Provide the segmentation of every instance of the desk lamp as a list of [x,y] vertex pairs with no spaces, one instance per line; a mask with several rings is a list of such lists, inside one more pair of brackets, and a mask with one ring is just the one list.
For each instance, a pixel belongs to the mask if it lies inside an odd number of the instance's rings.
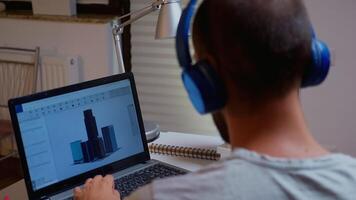
[[[155,11],[160,10],[160,11],[156,27],[155,39],[159,39],[174,38],[176,34],[177,27],[180,19],[181,13],[181,9],[180,0],[155,0],[152,4],[146,7],[141,9],[124,15],[117,18],[117,24],[114,25],[112,32],[114,38],[116,55],[118,63],[119,73],[124,73],[125,69],[123,60],[121,42],[121,36],[123,32],[125,26],[129,25],[143,17]],[[158,124],[152,122],[144,121],[144,123],[147,141],[151,142],[159,137],[160,132]],[[128,20],[121,22],[122,18],[123,19],[127,17],[131,17]]]
[[[176,36],[176,32],[179,21],[181,15],[181,11],[180,0],[155,0],[152,4],[146,7],[141,9],[124,15],[115,19],[119,22],[115,24],[112,31],[115,43],[115,48],[117,60],[118,61],[119,73],[124,73],[125,71],[123,59],[122,55],[121,40],[121,36],[123,32],[125,26],[129,25],[143,17],[155,11],[160,10],[159,16],[157,21],[155,39],[160,39],[173,38]],[[120,20],[130,16],[130,19],[123,22]]]

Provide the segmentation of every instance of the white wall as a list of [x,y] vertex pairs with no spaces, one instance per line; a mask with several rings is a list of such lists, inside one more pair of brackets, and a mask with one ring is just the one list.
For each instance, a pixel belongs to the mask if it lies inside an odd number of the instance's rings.
[[114,56],[110,24],[78,23],[59,22],[34,20],[10,19],[0,18],[0,46],[7,46],[27,48],[33,48],[36,46],[40,46],[41,55],[66,57],[67,56],[79,56],[81,68],[82,67],[81,80],[88,80],[113,74],[114,64],[113,54]]
[[355,52],[356,42],[355,38],[356,34],[356,0],[344,0],[340,1],[332,0],[305,0],[314,28],[319,38],[327,42],[330,47],[336,52],[336,65],[331,70],[327,80],[321,86],[314,88],[306,89],[302,91],[302,100],[305,110],[306,115],[312,131],[322,144],[356,156],[356,92],[355,88],[356,84],[356,50]]

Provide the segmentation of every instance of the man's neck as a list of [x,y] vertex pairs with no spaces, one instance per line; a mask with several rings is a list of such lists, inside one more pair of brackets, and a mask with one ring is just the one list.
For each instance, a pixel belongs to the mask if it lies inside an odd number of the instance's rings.
[[232,146],[235,147],[245,148],[259,153],[277,157],[296,158],[302,158],[315,157],[327,154],[328,152],[315,141],[308,129],[305,122],[298,96],[298,92],[294,92],[280,100],[269,103],[263,107],[259,107],[256,111],[248,114],[241,112],[233,112],[225,113],[230,135],[230,141]]

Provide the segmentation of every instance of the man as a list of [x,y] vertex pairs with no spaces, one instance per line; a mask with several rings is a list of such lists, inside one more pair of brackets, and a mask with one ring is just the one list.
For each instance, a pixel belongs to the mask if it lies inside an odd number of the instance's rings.
[[[224,139],[230,143],[234,150],[231,158],[198,171],[183,176],[157,180],[133,193],[128,199],[132,200],[141,199],[261,199],[356,199],[356,160],[346,155],[330,153],[317,143],[307,127],[300,104],[299,93],[301,82],[304,72],[311,64],[311,51],[312,29],[302,0],[204,0],[196,15],[193,26],[193,42],[198,60],[207,59],[224,83],[228,96],[227,102],[223,109],[212,115]],[[75,188],[76,199],[119,199],[119,194],[113,187],[113,180],[111,176],[97,176],[93,179],[89,179],[83,189]]]

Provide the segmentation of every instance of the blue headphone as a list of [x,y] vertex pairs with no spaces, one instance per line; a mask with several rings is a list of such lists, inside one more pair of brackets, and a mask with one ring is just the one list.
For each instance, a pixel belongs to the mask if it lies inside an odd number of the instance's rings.
[[[227,100],[227,93],[222,80],[218,76],[213,67],[209,64],[207,60],[201,60],[192,65],[192,61],[189,48],[189,33],[191,20],[196,6],[197,0],[191,0],[183,11],[178,26],[176,40],[176,50],[179,63],[183,70],[182,75],[183,84],[187,91],[190,99],[194,107],[200,114],[204,114],[216,111],[224,107]],[[326,79],[330,66],[330,51],[325,43],[317,39],[314,33],[311,46],[312,50],[312,66],[307,68],[303,78],[301,87],[306,87],[319,85]]]

